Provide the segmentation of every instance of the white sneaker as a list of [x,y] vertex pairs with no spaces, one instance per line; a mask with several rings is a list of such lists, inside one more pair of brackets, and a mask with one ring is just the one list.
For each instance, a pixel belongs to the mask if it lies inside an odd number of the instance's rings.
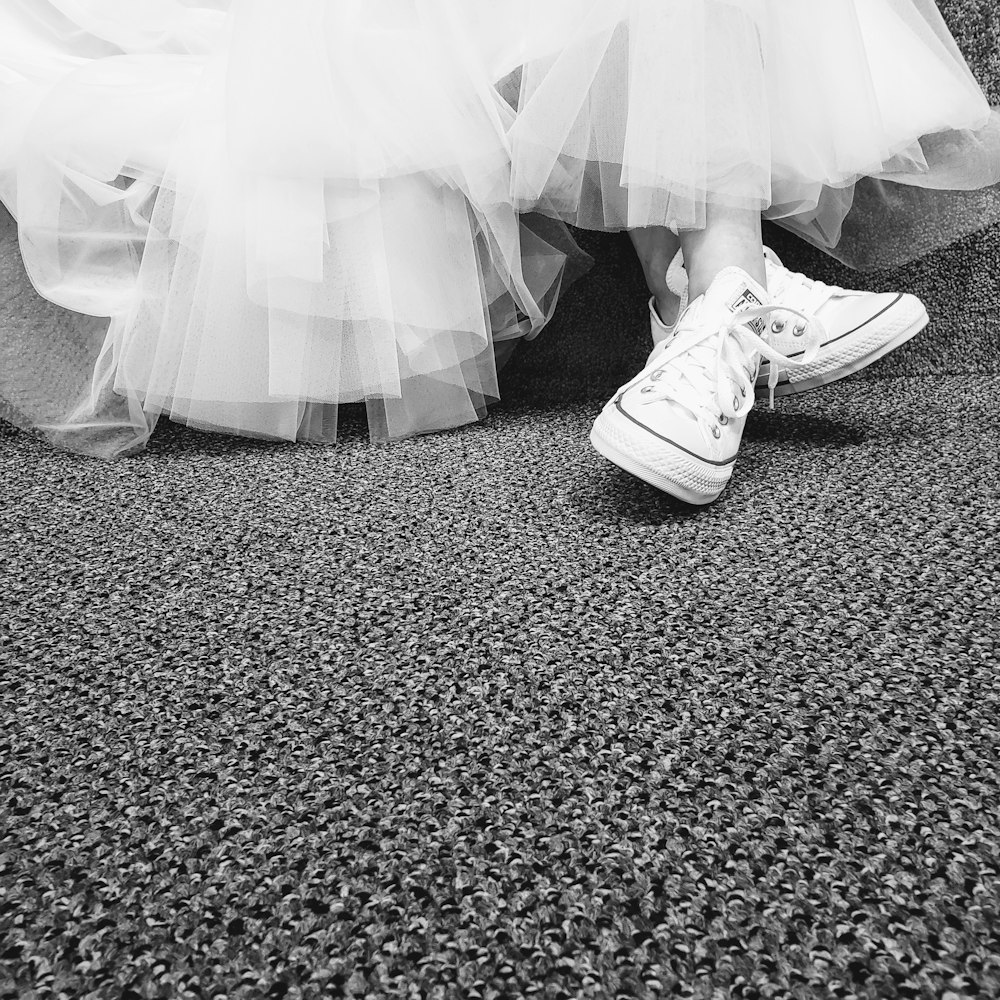
[[[774,396],[790,395],[826,385],[865,368],[912,338],[928,325],[929,317],[920,298],[908,293],[875,293],[850,290],[826,284],[785,268],[775,253],[765,247],[768,290],[775,305],[819,318],[826,333],[814,361],[781,371],[773,389]],[[769,339],[780,353],[791,359],[801,359],[802,325],[779,313],[772,318]],[[759,396],[766,395],[771,363],[763,361],[755,390]]]
[[[815,360],[808,364],[799,364],[780,371],[773,389],[774,396],[785,396],[826,385],[863,369],[912,338],[929,323],[928,314],[921,300],[912,294],[862,292],[828,285],[787,269],[773,251],[765,247],[765,262],[768,290],[773,305],[779,310],[771,320],[770,343],[783,355],[794,360],[801,360],[803,324],[780,314],[781,310],[818,317],[825,332]],[[678,251],[667,273],[667,285],[681,300],[682,310],[687,303],[687,279],[682,256]],[[654,346],[674,336],[677,327],[661,323],[652,298],[650,302],[651,333]],[[771,364],[766,358],[762,363],[755,390],[757,397],[770,395]]]
[[754,404],[754,387],[762,357],[771,361],[777,370],[813,361],[822,332],[817,322],[793,310],[783,310],[805,324],[805,339],[796,338],[796,347],[806,346],[801,362],[783,357],[767,342],[768,321],[775,310],[765,290],[741,269],[732,266],[719,273],[706,293],[685,308],[671,336],[655,347],[645,368],[610,400],[594,423],[590,440],[598,452],[622,468],[667,493],[694,505],[715,501],[727,484],[735,465],[747,414]]

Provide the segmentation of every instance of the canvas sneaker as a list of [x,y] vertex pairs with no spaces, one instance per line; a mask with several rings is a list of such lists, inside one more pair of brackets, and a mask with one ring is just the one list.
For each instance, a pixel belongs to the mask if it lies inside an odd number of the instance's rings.
[[[764,248],[768,292],[777,311],[770,320],[770,342],[784,357],[801,360],[804,325],[795,313],[818,317],[825,332],[815,359],[808,364],[798,364],[781,371],[773,387],[773,396],[785,396],[826,385],[865,368],[912,338],[929,324],[928,313],[918,297],[904,293],[875,293],[845,289],[815,280],[786,268],[772,250]],[[678,251],[667,273],[668,287],[681,298],[682,310],[687,302],[687,279],[682,256]],[[677,327],[661,323],[652,298],[650,304],[652,340],[657,346],[674,335]],[[763,359],[755,388],[757,397],[771,395],[768,385],[771,375],[771,361]],[[781,315],[786,306],[790,313]]]
[[746,418],[754,402],[754,388],[762,358],[771,361],[775,372],[813,361],[822,335],[819,322],[793,310],[782,310],[804,325],[805,333],[795,344],[805,350],[799,361],[785,358],[768,342],[770,320],[776,309],[761,285],[740,268],[730,266],[718,274],[707,291],[685,307],[671,335],[655,348],[645,367],[610,400],[594,423],[590,439],[596,450],[618,466],[671,495],[692,504],[708,504],[717,498],[730,480],[738,454]]
[[[917,296],[906,293],[876,293],[851,290],[823,283],[787,269],[770,249],[765,249],[767,280],[773,302],[819,318],[826,335],[814,360],[782,371],[774,387],[774,396],[785,396],[826,385],[865,368],[911,339],[928,325],[929,319],[925,306]],[[792,359],[802,358],[802,347],[798,341],[803,332],[801,323],[778,312],[771,320],[771,343],[784,355]],[[762,365],[756,389],[758,395],[766,394],[771,362],[765,361]]]

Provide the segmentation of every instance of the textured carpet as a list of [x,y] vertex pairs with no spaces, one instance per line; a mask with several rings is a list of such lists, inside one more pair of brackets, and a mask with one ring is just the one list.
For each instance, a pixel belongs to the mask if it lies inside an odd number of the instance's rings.
[[109,464],[62,455],[11,428],[0,437],[4,598],[0,647],[0,972],[3,998],[349,996],[448,997],[983,997],[1000,995],[1000,678],[996,674],[1000,377],[858,380],[754,414],[739,477],[718,505],[694,514],[608,465],[585,446],[592,404],[503,408],[482,426],[373,450],[357,425],[338,449],[260,444],[165,427],[145,456]]

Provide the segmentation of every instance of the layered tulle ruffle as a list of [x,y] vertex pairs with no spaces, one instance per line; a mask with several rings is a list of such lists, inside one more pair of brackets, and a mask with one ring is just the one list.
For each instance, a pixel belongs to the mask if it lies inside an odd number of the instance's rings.
[[0,8],[0,197],[17,219],[26,272],[41,295],[80,318],[55,322],[52,336],[14,319],[0,328],[0,403],[6,416],[76,450],[108,456],[139,447],[161,413],[195,426],[284,439],[334,439],[339,403],[365,402],[375,438],[395,438],[473,421],[497,395],[496,343],[538,331],[551,314],[573,249],[562,222],[606,230],[640,226],[700,227],[717,202],[761,211],[856,265],[888,264],[938,246],[997,218],[1000,128],[930,0],[452,0],[92,0],[7,0]]
[[[155,7],[108,0],[14,0],[0,11],[0,60],[6,86],[0,121],[7,156],[0,163],[0,191],[17,218],[24,262],[35,288],[53,302],[79,313],[111,318],[104,340],[73,344],[72,365],[86,355],[94,377],[79,399],[53,400],[41,386],[0,383],[8,414],[71,447],[107,455],[140,445],[161,412],[197,427],[288,439],[333,439],[338,403],[365,402],[374,438],[386,439],[468,423],[498,396],[495,342],[537,332],[551,313],[571,246],[559,226],[519,217],[511,203],[508,132],[515,114],[494,88],[490,69],[470,37],[470,19],[454,4],[292,2],[184,3],[162,0]],[[5,334],[5,355],[25,353],[15,331]]]
[[1000,200],[992,188],[1000,179],[1000,116],[990,108],[932,0],[593,0],[575,5],[575,17],[567,17],[539,50],[506,84],[519,112],[512,133],[514,202],[522,210],[546,202],[566,221],[591,230],[665,225],[675,230],[703,228],[708,205],[725,204],[763,213],[856,267],[888,267],[919,255],[1000,218]]

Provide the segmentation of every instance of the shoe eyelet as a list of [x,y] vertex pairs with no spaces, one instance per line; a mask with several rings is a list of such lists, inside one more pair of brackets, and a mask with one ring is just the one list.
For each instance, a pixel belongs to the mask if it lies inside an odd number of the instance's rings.
[[745,398],[747,393],[745,387],[740,386],[740,395]]
[[662,378],[664,373],[662,369],[658,369],[651,374],[650,379],[652,381],[658,381]]
[[734,410],[738,410],[740,405],[740,401],[738,397],[734,396],[733,402],[733,406]]
[[646,394],[650,393],[654,391],[654,387],[649,385],[643,387],[640,391],[642,394]]
[[774,320],[771,325],[772,332],[776,334],[780,334],[784,329],[786,325],[784,321],[780,320]]
[[722,414],[718,417],[718,421],[722,426],[726,426],[729,422],[728,416]]
[[716,439],[721,439],[721,432],[718,427],[713,425],[712,430],[713,437]]
[[793,336],[800,337],[804,334],[806,330],[806,326],[803,324],[797,324],[793,329]]

